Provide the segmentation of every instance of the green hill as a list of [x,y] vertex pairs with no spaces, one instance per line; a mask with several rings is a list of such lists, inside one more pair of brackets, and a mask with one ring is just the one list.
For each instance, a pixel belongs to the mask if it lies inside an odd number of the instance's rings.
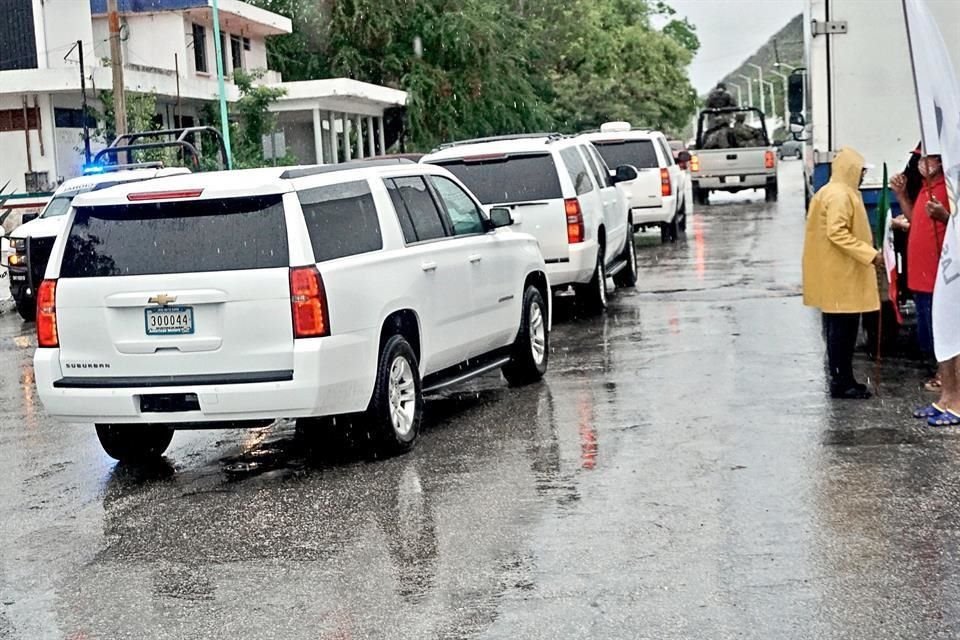
[[[781,117],[784,103],[782,79],[768,71],[775,70],[785,73],[789,72],[790,68],[781,69],[776,66],[778,62],[787,64],[792,68],[804,66],[803,15],[797,15],[775,34],[751,56],[722,78],[733,95],[737,97],[736,85],[740,86],[744,105],[746,105],[748,93],[745,80],[739,76],[744,75],[756,79],[758,75],[757,69],[749,65],[752,64],[760,65],[764,71],[764,80],[774,82],[776,99],[775,108],[777,116]],[[758,83],[754,80],[753,87],[754,105],[759,107]],[[769,89],[766,89],[767,113],[771,111],[769,103]]]

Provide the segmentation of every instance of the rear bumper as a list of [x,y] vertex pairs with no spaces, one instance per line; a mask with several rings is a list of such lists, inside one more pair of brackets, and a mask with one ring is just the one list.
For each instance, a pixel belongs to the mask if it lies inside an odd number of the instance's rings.
[[694,184],[701,189],[719,190],[718,191],[728,190],[732,191],[737,190],[763,188],[767,185],[769,181],[776,181],[776,173],[768,174],[736,175],[728,176],[715,176],[693,177]]
[[585,283],[591,280],[596,265],[598,244],[594,239],[583,242],[569,245],[568,259],[562,262],[555,262],[547,261],[546,267],[549,283],[554,288],[571,284]]
[[[295,341],[293,376],[273,376],[285,380],[233,383],[230,375],[225,375],[223,383],[193,384],[151,384],[147,386],[104,386],[84,387],[73,384],[80,378],[65,376],[61,369],[58,349],[37,349],[34,362],[38,393],[48,413],[61,421],[87,423],[204,423],[308,417],[351,413],[366,409],[373,390],[376,354],[370,353],[371,345],[376,345],[375,337],[353,335]],[[196,393],[201,410],[167,413],[141,412],[141,398],[146,395]]]
[[654,207],[635,208],[631,209],[631,213],[634,225],[638,226],[651,225],[670,222],[675,214],[676,208],[676,196],[669,196],[662,199],[662,205]]

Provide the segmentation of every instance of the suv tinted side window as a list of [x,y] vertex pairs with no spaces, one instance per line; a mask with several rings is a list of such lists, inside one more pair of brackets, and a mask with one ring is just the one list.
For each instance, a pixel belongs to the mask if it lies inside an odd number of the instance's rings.
[[658,138],[658,142],[662,152],[663,152],[665,161],[665,166],[669,166],[674,165],[673,154],[669,146],[663,138]]
[[378,214],[368,183],[364,180],[303,190],[298,194],[314,253],[315,260],[319,262],[379,250],[383,246]]
[[447,178],[440,176],[431,176],[431,180],[445,206],[453,227],[454,235],[467,235],[484,233],[483,216],[473,200],[458,185]]
[[593,184],[588,174],[580,155],[575,147],[569,147],[560,151],[561,158],[562,158],[575,189],[577,195],[588,193],[594,189]]
[[592,145],[584,145],[580,147],[587,160],[588,165],[593,174],[597,184],[601,189],[605,187],[609,186],[609,174],[605,170],[601,169],[602,163],[599,163]]
[[445,237],[447,233],[442,221],[441,213],[423,178],[418,176],[412,176],[385,180],[387,187],[395,208],[407,243],[425,241]]

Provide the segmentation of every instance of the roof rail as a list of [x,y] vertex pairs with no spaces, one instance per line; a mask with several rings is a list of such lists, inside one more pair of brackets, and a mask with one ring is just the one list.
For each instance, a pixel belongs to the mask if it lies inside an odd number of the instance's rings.
[[443,149],[470,144],[478,144],[491,142],[528,139],[546,138],[548,142],[564,138],[564,135],[556,132],[549,132],[547,133],[529,133],[511,134],[470,139],[451,142],[441,144],[436,150]]
[[285,170],[280,176],[280,179],[292,179],[356,169],[363,169],[381,166],[393,166],[411,164],[417,164],[411,160],[404,158],[387,158],[376,160],[360,160],[336,164],[322,165],[318,165],[289,169]]

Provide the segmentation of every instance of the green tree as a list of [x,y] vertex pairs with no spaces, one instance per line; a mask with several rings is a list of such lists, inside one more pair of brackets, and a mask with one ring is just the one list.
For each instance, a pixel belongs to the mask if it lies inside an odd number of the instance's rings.
[[[673,129],[682,127],[694,110],[695,96],[686,69],[700,45],[694,27],[687,20],[677,20],[669,5],[659,0],[416,0],[253,0],[255,4],[293,18],[294,33],[269,40],[269,63],[289,80],[342,76],[403,89],[409,93],[408,118],[411,145],[424,150],[441,141],[466,137],[557,128],[572,131],[595,126],[609,119],[626,119],[638,124]],[[661,30],[654,27],[654,22],[666,24]],[[418,40],[423,50],[414,50]]]
[[[285,94],[285,90],[255,84],[263,75],[263,71],[246,72],[235,70],[233,79],[242,97],[232,106],[236,121],[231,123],[231,138],[234,167],[240,169],[264,166],[263,149],[263,136],[273,133],[276,129],[276,116],[269,111],[269,106]],[[296,159],[288,155],[277,160],[277,164],[285,165],[294,164]]]

